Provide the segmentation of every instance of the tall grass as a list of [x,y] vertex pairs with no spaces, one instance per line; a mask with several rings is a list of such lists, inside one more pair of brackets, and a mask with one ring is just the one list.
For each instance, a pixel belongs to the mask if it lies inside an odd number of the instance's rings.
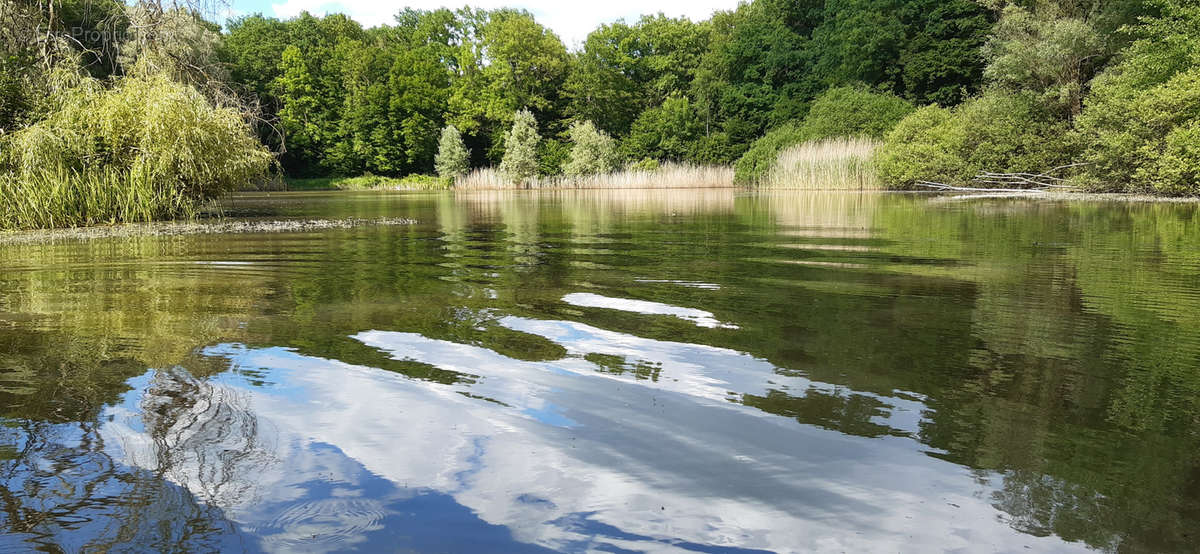
[[570,176],[565,175],[533,178],[523,184],[512,181],[495,169],[479,169],[457,179],[454,184],[455,190],[553,189],[658,189],[681,188],[728,188],[733,186],[733,168],[725,166],[706,166],[685,164],[667,163],[656,169],[638,169],[630,167],[623,170],[605,174]]
[[17,175],[7,174],[0,176],[0,205],[5,210],[0,217],[0,228],[59,228],[123,222],[143,222],[176,217],[193,217],[201,205],[181,189],[159,187],[146,168],[129,171],[111,167],[87,171],[56,165]]
[[780,152],[775,163],[757,185],[770,188],[816,190],[877,190],[883,188],[876,175],[872,160],[873,154],[881,142],[868,138],[837,138],[804,143],[787,148]]

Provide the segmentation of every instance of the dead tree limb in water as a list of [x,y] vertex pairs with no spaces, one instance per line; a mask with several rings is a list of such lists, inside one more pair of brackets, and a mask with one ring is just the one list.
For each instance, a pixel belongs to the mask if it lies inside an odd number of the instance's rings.
[[1053,189],[1066,190],[1075,190],[1076,187],[1065,184],[1067,180],[1050,174],[1069,168],[1087,165],[1086,163],[1075,163],[1054,168],[1041,173],[1014,172],[1010,173],[984,171],[976,175],[970,182],[988,185],[1005,185],[1007,188],[958,187],[945,184],[927,181],[919,181],[914,184],[918,186],[948,191],[965,192],[1011,192],[1015,193],[1030,192],[1046,192]]

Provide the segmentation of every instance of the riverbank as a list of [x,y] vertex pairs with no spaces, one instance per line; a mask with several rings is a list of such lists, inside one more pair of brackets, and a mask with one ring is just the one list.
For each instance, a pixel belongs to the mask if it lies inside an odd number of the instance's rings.
[[283,178],[287,191],[380,190],[446,190],[452,188],[452,181],[433,176],[423,175],[412,175],[399,178],[370,175],[354,177]]

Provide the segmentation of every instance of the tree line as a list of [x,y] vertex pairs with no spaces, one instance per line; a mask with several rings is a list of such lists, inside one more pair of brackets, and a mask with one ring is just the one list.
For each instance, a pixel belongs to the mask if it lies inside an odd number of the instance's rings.
[[[280,19],[254,14],[217,25],[200,0],[13,0],[0,7],[0,161],[9,177],[0,181],[0,197],[37,194],[41,182],[82,178],[95,185],[60,208],[90,207],[98,213],[130,212],[99,191],[145,164],[140,150],[121,142],[91,152],[100,132],[61,114],[74,105],[76,117],[101,109],[105,95],[119,94],[130,80],[153,80],[158,94],[145,94],[146,106],[171,90],[206,103],[205,118],[239,114],[245,126],[201,125],[178,109],[179,124],[217,134],[191,137],[195,145],[216,140],[219,133],[249,133],[260,146],[227,136],[240,150],[223,150],[221,163],[199,148],[179,156],[163,152],[146,194],[181,181],[206,197],[229,188],[199,182],[206,179],[228,183],[262,170],[262,150],[289,176],[412,175],[502,165],[519,113],[531,116],[534,134],[527,134],[537,175],[660,161],[737,165],[739,181],[753,182],[789,144],[841,136],[871,136],[883,141],[874,165],[883,182],[900,189],[924,181],[963,184],[984,171],[1047,172],[1094,189],[1194,194],[1200,169],[1200,14],[1194,0],[753,0],[699,22],[657,14],[599,26],[574,50],[527,12],[514,9],[402,10],[389,25],[366,28],[343,14]],[[151,119],[126,118],[122,133],[145,136]],[[439,145],[456,135],[453,158],[456,165],[438,164]],[[222,164],[241,167],[242,173],[209,175],[204,168]],[[81,136],[76,147],[62,148],[46,136]],[[573,162],[574,133],[592,145]],[[92,175],[96,158],[110,160],[111,175]]]

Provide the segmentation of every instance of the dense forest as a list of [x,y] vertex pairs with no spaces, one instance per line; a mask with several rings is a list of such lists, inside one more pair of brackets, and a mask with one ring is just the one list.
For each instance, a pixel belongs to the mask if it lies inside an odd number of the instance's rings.
[[302,15],[286,21],[254,14],[218,24],[205,4],[107,0],[7,0],[0,8],[0,190],[9,226],[43,226],[168,217],[196,209],[198,203],[277,172],[291,177],[431,174],[460,175],[469,168],[497,166],[513,175],[603,172],[626,165],[652,169],[659,162],[737,166],[737,180],[752,185],[788,146],[837,137],[875,138],[873,169],[887,187],[906,188],[922,181],[967,185],[980,172],[1054,172],[1053,178],[1092,190],[1188,195],[1200,192],[1200,7],[1192,0],[754,0],[700,22],[655,15],[600,26],[574,51],[527,12],[513,9],[403,10],[391,25],[366,29],[345,15]]

